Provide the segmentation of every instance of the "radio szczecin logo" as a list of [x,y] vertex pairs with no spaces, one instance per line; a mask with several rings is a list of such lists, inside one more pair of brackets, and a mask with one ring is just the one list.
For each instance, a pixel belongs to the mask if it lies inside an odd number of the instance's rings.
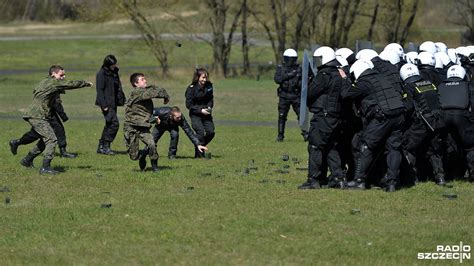
[[461,241],[458,245],[436,245],[436,252],[428,252],[418,253],[417,258],[421,260],[458,260],[461,264],[465,260],[471,260],[471,245],[464,245]]

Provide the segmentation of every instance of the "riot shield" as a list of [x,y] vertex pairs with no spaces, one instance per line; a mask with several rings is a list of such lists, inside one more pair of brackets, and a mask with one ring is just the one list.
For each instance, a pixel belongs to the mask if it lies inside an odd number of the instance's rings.
[[418,47],[420,46],[412,42],[409,42],[408,44],[407,53],[410,52],[418,52]]
[[357,54],[360,50],[367,49],[374,49],[371,41],[361,40],[356,40],[355,50],[355,54]]
[[301,93],[300,110],[299,125],[302,130],[308,131],[309,127],[309,113],[308,109],[307,104],[308,84],[310,71],[315,76],[317,71],[315,66],[313,64],[313,60],[311,51],[305,50],[303,55],[302,66],[302,72]]

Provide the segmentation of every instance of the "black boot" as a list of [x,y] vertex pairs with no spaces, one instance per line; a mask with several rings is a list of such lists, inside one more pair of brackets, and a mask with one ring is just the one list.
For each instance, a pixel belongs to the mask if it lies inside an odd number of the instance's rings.
[[282,142],[284,139],[285,123],[287,121],[280,120],[279,118],[278,123],[278,135],[276,139],[277,142]]
[[66,151],[66,147],[60,147],[60,156],[64,158],[76,158],[77,156],[77,154],[69,153]]
[[385,191],[388,192],[395,192],[396,190],[396,182],[393,180],[392,180],[388,182],[384,188]]
[[139,166],[141,171],[145,171],[146,167],[146,165],[147,151],[145,150],[141,150],[139,153]]
[[34,168],[33,161],[35,157],[30,153],[28,153],[20,162],[21,165],[27,168]]
[[100,143],[99,146],[99,150],[97,152],[101,154],[108,155],[114,155],[115,153],[111,150],[110,146],[110,142],[106,142],[104,141],[101,150],[100,147]]
[[10,145],[10,149],[13,155],[16,155],[17,154],[17,150],[20,142],[19,140],[10,140],[9,145]]
[[97,152],[98,154],[102,154],[103,152],[103,142],[104,141],[100,140],[99,141]]
[[40,174],[58,174],[59,172],[53,169],[50,165],[51,159],[43,159],[43,164],[40,170]]
[[435,175],[435,181],[437,185],[441,186],[445,186],[446,184],[445,177],[444,179],[444,174],[439,173]]
[[298,189],[320,189],[321,187],[319,183],[316,179],[312,178],[308,178],[306,182],[299,186],[298,185]]
[[151,162],[152,170],[153,172],[157,172],[159,171],[158,166],[158,160],[156,159],[154,160],[150,160]]
[[365,180],[364,180],[361,178],[357,178],[347,183],[347,188],[350,189],[359,189],[363,190],[366,189]]
[[328,187],[331,188],[340,189],[344,189],[345,187],[345,181],[344,177],[334,177],[330,176],[329,178]]

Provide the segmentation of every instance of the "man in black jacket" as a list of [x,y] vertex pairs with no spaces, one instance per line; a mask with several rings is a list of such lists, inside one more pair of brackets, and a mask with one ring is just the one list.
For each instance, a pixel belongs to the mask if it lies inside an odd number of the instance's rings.
[[118,72],[119,72],[119,68],[117,66],[117,58],[113,55],[107,55],[104,59],[103,64],[96,76],[96,87],[97,95],[95,104],[100,107],[106,122],[99,142],[97,153],[101,154],[112,155],[114,154],[110,147],[111,144],[115,138],[119,128],[119,121],[117,115],[117,106],[123,106],[125,102],[125,96],[123,92]]
[[175,159],[176,157],[179,138],[179,127],[181,127],[184,131],[197,150],[203,152],[208,149],[204,146],[202,146],[198,138],[187,122],[185,118],[182,114],[180,108],[176,106],[170,107],[164,106],[166,107],[155,108],[153,113],[152,122],[156,123],[152,133],[155,143],[159,142],[158,141],[167,130],[170,134],[170,142],[168,156],[169,159]]

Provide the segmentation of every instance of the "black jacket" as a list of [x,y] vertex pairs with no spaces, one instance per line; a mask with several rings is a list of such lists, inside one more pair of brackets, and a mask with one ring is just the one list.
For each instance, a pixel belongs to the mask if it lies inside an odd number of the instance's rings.
[[205,109],[205,108],[209,107],[213,108],[213,87],[212,83],[208,82],[202,89],[199,85],[194,85],[192,84],[187,87],[185,94],[186,102],[186,106],[189,110],[189,115],[205,116],[201,113],[201,109]]
[[96,76],[96,87],[97,95],[95,104],[103,109],[106,108],[114,108],[117,106],[123,106],[125,102],[125,96],[123,92],[122,87],[118,73],[119,69],[117,67],[113,72],[108,68],[103,66],[99,71]]
[[[154,108],[153,112],[152,121],[159,130],[162,131],[173,129],[178,129],[176,128],[181,127],[188,137],[192,143],[196,146],[201,144],[196,136],[194,132],[185,119],[184,115],[181,116],[181,120],[178,122],[173,121],[171,118],[171,107],[164,107]],[[156,116],[161,120],[160,124],[156,124]]]
[[278,65],[275,72],[274,79],[275,83],[279,84],[277,91],[279,97],[288,98],[293,98],[300,97],[301,89],[301,84],[302,70],[299,64],[294,64],[290,65],[284,64],[282,65]]

